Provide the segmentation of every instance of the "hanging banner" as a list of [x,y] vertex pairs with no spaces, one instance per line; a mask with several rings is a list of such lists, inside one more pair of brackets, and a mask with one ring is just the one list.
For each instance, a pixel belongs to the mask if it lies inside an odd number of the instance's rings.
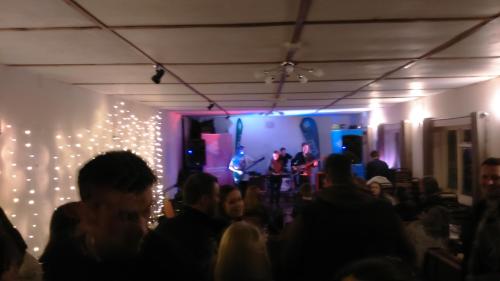
[[235,152],[241,144],[241,140],[243,128],[242,120],[239,117],[236,124],[235,148]]
[[300,126],[303,136],[306,142],[309,144],[310,148],[310,152],[314,157],[314,159],[319,159],[320,157],[319,138],[317,126],[315,120],[311,118],[307,117],[302,119]]

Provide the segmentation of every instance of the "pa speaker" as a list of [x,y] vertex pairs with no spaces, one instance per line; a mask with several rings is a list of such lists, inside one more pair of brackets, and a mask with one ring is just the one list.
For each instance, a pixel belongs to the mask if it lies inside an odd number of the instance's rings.
[[358,164],[362,163],[362,153],[363,149],[362,144],[362,136],[356,135],[344,135],[342,138],[342,144],[343,154],[347,156],[351,159],[353,164]]
[[192,140],[188,141],[188,143],[184,153],[187,167],[193,167],[191,168],[201,167],[206,164],[205,149],[205,141],[201,139],[194,139],[196,140]]

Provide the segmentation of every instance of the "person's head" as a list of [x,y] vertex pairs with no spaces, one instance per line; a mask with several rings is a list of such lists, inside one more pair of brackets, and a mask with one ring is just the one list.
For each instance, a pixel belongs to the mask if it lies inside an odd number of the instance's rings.
[[421,180],[421,187],[423,194],[425,197],[429,197],[438,193],[441,191],[439,187],[439,185],[436,179],[432,176],[424,176]]
[[85,213],[86,207],[85,209],[82,202],[71,202],[60,206],[53,212],[50,224],[50,234],[48,243],[40,259],[42,263],[51,258],[50,255],[51,255],[61,250],[58,248],[62,245],[66,246],[70,243],[78,244],[78,240],[88,229],[86,225],[82,225],[84,222]]
[[305,142],[303,143],[302,144],[302,151],[304,154],[308,154],[310,151],[310,147],[309,143]]
[[245,153],[245,147],[241,145],[239,146],[238,146],[237,150],[237,154],[242,155],[246,154]]
[[492,157],[487,159],[482,163],[480,171],[480,181],[484,198],[491,200],[500,200],[500,158],[494,158]]
[[275,150],[272,155],[272,159],[276,161],[279,159],[280,155],[279,151]]
[[325,182],[328,184],[339,184],[352,183],[351,161],[346,156],[339,154],[331,154],[325,159],[324,170],[326,177]]
[[252,185],[247,188],[244,199],[245,209],[252,209],[258,207],[262,205],[260,188],[258,186]]
[[187,180],[183,188],[183,199],[185,204],[194,208],[210,216],[216,215],[215,214],[216,209],[219,202],[219,187],[218,182],[216,177],[210,174],[201,172],[191,175]]
[[378,159],[379,157],[379,152],[375,150],[374,150],[370,153],[370,157],[373,159]]
[[281,147],[280,149],[280,153],[282,156],[286,156],[287,152],[285,147]]
[[17,280],[19,270],[26,252],[27,246],[19,232],[17,230],[10,222],[0,206],[0,280],[5,280],[9,281],[13,280]]
[[220,187],[220,196],[219,211],[221,214],[223,216],[233,220],[243,217],[244,207],[244,203],[239,189],[234,186],[230,185],[224,185]]
[[140,243],[147,230],[147,223],[151,213],[151,206],[153,202],[152,187],[157,181],[155,174],[143,159],[129,151],[111,151],[106,153],[99,155],[87,162],[79,172],[78,181],[80,195],[85,211],[85,218],[88,231],[94,242],[94,249],[100,258],[126,258],[138,253]]
[[404,281],[416,281],[416,276],[410,266],[398,258],[385,256],[386,257],[375,257],[363,259],[352,263],[346,266],[337,273],[334,280],[345,281],[377,281],[381,280]]
[[377,198],[382,194],[382,187],[380,183],[376,182],[371,182],[368,186],[369,189],[373,196]]
[[264,281],[272,279],[270,262],[268,257],[265,240],[258,228],[249,223],[243,221],[234,223],[224,232],[220,243],[215,268],[215,281],[250,280],[260,280]]

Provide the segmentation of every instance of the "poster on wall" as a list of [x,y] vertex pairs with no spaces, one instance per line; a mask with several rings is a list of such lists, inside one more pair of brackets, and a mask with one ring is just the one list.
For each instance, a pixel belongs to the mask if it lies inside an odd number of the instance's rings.
[[231,173],[228,169],[228,165],[231,159],[233,151],[229,149],[232,145],[232,139],[231,134],[227,133],[222,134],[202,134],[202,139],[205,140],[206,162],[204,167],[204,171],[208,173],[212,174],[217,177],[220,185],[225,184],[232,184],[232,178]]

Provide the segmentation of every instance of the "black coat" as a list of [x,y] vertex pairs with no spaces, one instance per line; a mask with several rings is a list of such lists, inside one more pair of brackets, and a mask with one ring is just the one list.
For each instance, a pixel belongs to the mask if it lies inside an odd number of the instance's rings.
[[143,263],[149,274],[148,278],[163,277],[171,281],[180,280],[189,280],[198,281],[211,280],[212,274],[214,258],[224,224],[195,209],[189,207],[185,207],[184,212],[180,215],[171,219],[160,222],[157,228],[148,235],[145,240],[143,246]]
[[375,159],[367,163],[366,168],[366,179],[368,180],[376,176],[382,176],[388,178],[389,178],[389,169],[387,163],[383,161],[378,159]]
[[331,280],[335,273],[343,266],[353,261],[367,257],[385,255],[398,256],[412,262],[414,258],[414,250],[407,239],[400,220],[390,204],[372,197],[359,188],[352,185],[339,185],[322,190],[318,195],[316,200],[304,209],[302,213],[293,224],[285,254],[285,280]]

